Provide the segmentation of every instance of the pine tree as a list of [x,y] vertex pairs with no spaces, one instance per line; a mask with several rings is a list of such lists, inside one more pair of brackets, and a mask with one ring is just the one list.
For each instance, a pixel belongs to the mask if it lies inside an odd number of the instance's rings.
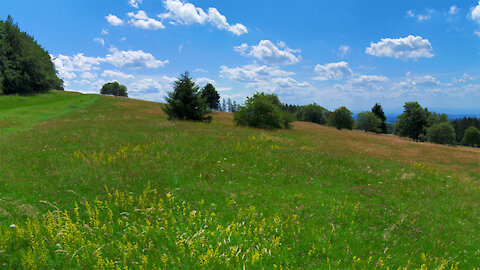
[[227,108],[228,112],[233,112],[233,110],[232,103],[230,98],[228,98],[227,103]]
[[381,124],[379,128],[380,128],[380,132],[386,134],[387,132],[387,127],[385,122],[387,118],[386,117],[383,110],[382,106],[380,104],[376,103],[372,108],[371,111],[381,120]]
[[208,83],[201,91],[201,97],[205,99],[208,107],[213,110],[217,110],[219,107],[219,103],[220,96],[213,85],[210,83]]
[[187,71],[182,74],[174,84],[174,92],[169,92],[166,98],[167,104],[163,110],[168,114],[170,120],[184,120],[207,121],[211,120],[211,117],[204,117],[208,112],[205,101],[201,97],[198,86],[196,86],[194,81],[190,77]]
[[226,102],[226,100],[224,99],[222,99],[222,111],[225,112],[227,111]]

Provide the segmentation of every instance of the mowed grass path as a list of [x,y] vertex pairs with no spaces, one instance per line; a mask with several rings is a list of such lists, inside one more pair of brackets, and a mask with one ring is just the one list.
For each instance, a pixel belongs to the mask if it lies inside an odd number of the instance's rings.
[[211,124],[167,120],[158,103],[129,99],[56,92],[33,97],[0,97],[0,236],[0,263],[9,268],[27,267],[52,268],[158,268],[357,268],[472,268],[480,266],[480,189],[480,153],[476,150],[415,143],[395,137],[334,129],[309,123],[296,122],[292,130],[267,131],[234,126],[230,113],[214,113]]

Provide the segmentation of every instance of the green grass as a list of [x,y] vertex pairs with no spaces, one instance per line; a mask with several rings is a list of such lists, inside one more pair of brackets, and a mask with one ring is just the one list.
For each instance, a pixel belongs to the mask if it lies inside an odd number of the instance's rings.
[[353,131],[341,131],[313,124],[295,123],[292,130],[267,131],[233,126],[230,113],[215,113],[211,124],[167,121],[160,104],[128,99],[55,92],[32,97],[0,97],[0,264],[7,268],[213,268],[351,268],[474,268],[480,265],[479,203],[480,153],[463,149],[413,143],[390,136],[379,136]]

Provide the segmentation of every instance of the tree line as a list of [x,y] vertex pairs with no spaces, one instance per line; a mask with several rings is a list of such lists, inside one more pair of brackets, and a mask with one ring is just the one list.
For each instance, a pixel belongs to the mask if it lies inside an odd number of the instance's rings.
[[[290,128],[292,122],[297,120],[332,126],[338,129],[358,129],[366,132],[387,133],[386,117],[381,105],[377,103],[368,111],[358,113],[356,119],[352,118],[353,113],[347,108],[343,106],[332,112],[315,103],[301,106],[281,103],[277,95],[257,92],[252,96],[246,98],[244,105],[238,105],[229,99],[220,102],[220,97],[213,85],[209,84],[200,90],[189,76],[189,72],[184,72],[174,84],[173,91],[168,93],[167,104],[164,109],[170,119],[210,121],[212,117],[204,116],[213,110],[233,112],[235,124],[245,126],[267,129],[273,129]],[[467,118],[450,122],[446,114],[439,114],[422,108],[418,102],[405,102],[403,114],[399,115],[392,132],[399,136],[408,137],[415,141],[427,141],[435,143],[453,145],[461,141],[464,145],[480,146],[480,134],[476,125],[480,124],[477,119]],[[461,132],[461,138],[456,134]]]
[[6,20],[0,20],[0,94],[17,94],[26,95],[46,92],[52,89],[63,89],[63,81],[57,76],[57,72],[48,52],[39,45],[31,35],[21,31],[10,15]]

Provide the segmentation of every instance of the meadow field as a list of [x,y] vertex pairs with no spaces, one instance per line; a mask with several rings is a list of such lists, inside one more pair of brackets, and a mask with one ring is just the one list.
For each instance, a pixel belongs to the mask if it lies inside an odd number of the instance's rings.
[[58,91],[30,97],[0,96],[0,267],[7,269],[130,269],[224,269],[478,269],[480,265],[480,155],[478,149],[417,143],[399,137],[344,130],[303,122],[293,122],[293,129],[272,131],[234,126],[232,114],[214,111],[212,123],[168,121],[159,103]]

